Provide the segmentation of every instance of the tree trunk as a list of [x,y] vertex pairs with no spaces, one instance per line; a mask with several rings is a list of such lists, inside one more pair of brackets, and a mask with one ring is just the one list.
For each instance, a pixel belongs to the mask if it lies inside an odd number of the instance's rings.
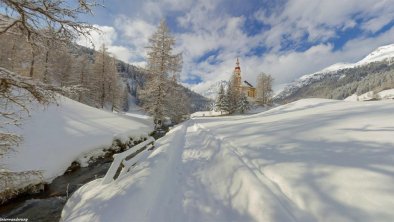
[[35,54],[33,46],[31,44],[31,53],[32,57],[31,61],[30,66],[29,76],[32,77],[33,77],[34,71],[35,58]]

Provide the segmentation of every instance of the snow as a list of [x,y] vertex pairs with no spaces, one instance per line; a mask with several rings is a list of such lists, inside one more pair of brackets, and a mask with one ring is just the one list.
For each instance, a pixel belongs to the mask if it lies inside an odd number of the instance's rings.
[[156,142],[156,148],[146,160],[139,163],[131,172],[120,177],[111,183],[103,185],[100,179],[88,183],[75,192],[68,201],[62,212],[62,221],[266,221],[270,222],[283,221],[337,221],[394,221],[394,152],[393,121],[386,121],[394,118],[394,103],[390,101],[382,101],[355,103],[322,99],[305,99],[253,115],[203,118],[196,117],[172,129],[167,135]]
[[353,64],[349,63],[337,63],[332,65],[328,67],[327,67],[320,71],[319,72],[323,73],[336,71],[349,68],[353,68],[354,66]]
[[205,117],[220,116],[225,114],[225,112],[215,111],[211,110],[213,111],[201,111],[193,113],[189,116],[191,116],[191,118],[196,117]]
[[362,94],[359,96],[358,97],[358,101],[367,101],[375,98],[376,97],[374,92],[373,91],[369,91],[369,92]]
[[364,58],[361,60],[355,63],[337,63],[325,68],[322,70],[315,73],[313,74],[320,73],[327,73],[334,72],[345,69],[366,65],[373,62],[378,62],[393,59],[394,57],[394,44],[389,44],[391,45],[382,46],[378,48],[369,54]]
[[394,89],[387,89],[389,90],[384,90],[378,93],[379,98],[384,100],[385,99],[394,99]]
[[394,56],[394,44],[389,44],[391,45],[382,46],[375,50],[360,61],[356,63],[356,66],[364,65],[372,62],[383,61],[388,59],[392,59]]
[[358,99],[358,95],[356,94],[352,94],[354,95],[349,96],[343,100],[346,101],[350,101],[354,102],[355,101],[360,101]]
[[390,89],[388,90],[384,90],[378,93],[373,92],[375,91],[370,91],[359,96],[356,95],[358,94],[354,94],[344,99],[346,101],[363,101],[376,100],[390,100],[394,99],[394,89]]
[[8,152],[6,156],[1,158],[1,165],[11,171],[18,172],[32,170],[42,170],[44,181],[49,182],[57,176],[62,175],[74,160],[79,160],[84,166],[89,158],[101,154],[103,148],[109,148],[115,138],[125,141],[131,137],[136,138],[145,137],[154,129],[151,120],[132,117],[125,117],[90,107],[61,96],[57,104],[52,104],[45,108],[38,105],[32,108],[31,117],[25,119],[20,128],[16,129],[19,134],[23,136],[23,142],[13,151]]

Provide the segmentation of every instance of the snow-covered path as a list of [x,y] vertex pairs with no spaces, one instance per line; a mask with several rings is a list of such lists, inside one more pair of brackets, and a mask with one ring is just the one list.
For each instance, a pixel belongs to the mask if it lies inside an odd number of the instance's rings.
[[295,102],[257,115],[243,116],[193,119],[171,130],[168,135],[157,141],[157,147],[146,161],[138,165],[133,172],[108,185],[101,185],[99,180],[87,184],[75,193],[68,202],[62,214],[65,221],[273,221],[394,221],[394,186],[394,123],[390,120],[394,119],[394,104],[390,102],[380,102],[360,103],[311,99]]

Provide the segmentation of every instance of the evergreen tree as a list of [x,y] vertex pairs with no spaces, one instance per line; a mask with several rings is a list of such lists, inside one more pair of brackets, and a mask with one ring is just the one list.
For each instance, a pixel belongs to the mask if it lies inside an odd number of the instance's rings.
[[235,110],[234,101],[234,93],[232,89],[231,88],[231,84],[229,84],[229,85],[226,91],[225,90],[225,95],[223,101],[222,110],[228,113],[228,114],[232,114]]
[[227,104],[226,111],[230,114],[234,113],[237,109],[238,107],[238,103],[240,96],[240,86],[236,85],[235,76],[234,74],[229,82],[226,94],[226,100]]
[[240,113],[244,113],[246,111],[250,109],[250,104],[245,94],[243,92],[240,96],[240,98],[238,102],[238,110]]
[[221,115],[224,107],[225,97],[226,96],[223,84],[221,84],[219,90],[215,105],[215,110],[222,112],[221,113]]

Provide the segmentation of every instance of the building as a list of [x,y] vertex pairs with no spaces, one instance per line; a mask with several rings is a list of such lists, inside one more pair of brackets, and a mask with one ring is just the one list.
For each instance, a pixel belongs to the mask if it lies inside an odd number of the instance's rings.
[[246,80],[242,82],[241,71],[239,60],[237,57],[236,65],[233,73],[235,80],[234,79],[235,84],[238,88],[239,92],[244,93],[247,97],[249,100],[254,101],[256,97],[256,88]]

